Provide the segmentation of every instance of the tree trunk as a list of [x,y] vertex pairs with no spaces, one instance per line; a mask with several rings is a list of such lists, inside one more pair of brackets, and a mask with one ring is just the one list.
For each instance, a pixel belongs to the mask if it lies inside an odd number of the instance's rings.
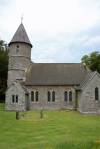
[[17,110],[16,115],[16,120],[19,120],[20,116],[19,118],[19,112]]
[[43,116],[43,108],[40,112],[40,117],[42,120]]

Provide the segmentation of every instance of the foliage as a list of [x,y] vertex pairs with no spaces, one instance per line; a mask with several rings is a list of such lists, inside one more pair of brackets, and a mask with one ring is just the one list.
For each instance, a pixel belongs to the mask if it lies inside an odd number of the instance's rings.
[[7,48],[8,50],[7,45],[2,39],[0,42],[0,99],[3,99],[5,94],[5,92],[7,85],[7,78],[8,64],[8,52]]
[[93,71],[98,71],[100,74],[100,52],[94,51],[96,52],[93,52],[89,55],[84,55],[81,60],[82,60],[82,63],[85,63],[87,67],[88,67]]
[[100,149],[100,116],[83,115],[77,112],[71,111],[62,111],[58,110],[60,111],[45,111],[42,120],[40,117],[40,111],[31,111],[25,112],[24,114],[18,122],[15,117],[16,113],[17,112],[10,112],[0,111],[0,148],[3,149],[68,149]]

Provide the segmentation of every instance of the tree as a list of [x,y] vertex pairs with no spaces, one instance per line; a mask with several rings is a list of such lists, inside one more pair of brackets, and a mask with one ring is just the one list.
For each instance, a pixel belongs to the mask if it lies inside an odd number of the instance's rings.
[[7,44],[2,40],[0,40],[0,102],[2,99],[3,101],[5,97],[5,93],[7,85],[7,79],[8,65],[8,51]]
[[98,71],[100,74],[100,52],[94,51],[96,52],[92,52],[92,53],[88,55],[84,55],[81,60],[83,64],[84,63],[85,63],[87,67],[91,69],[93,71]]

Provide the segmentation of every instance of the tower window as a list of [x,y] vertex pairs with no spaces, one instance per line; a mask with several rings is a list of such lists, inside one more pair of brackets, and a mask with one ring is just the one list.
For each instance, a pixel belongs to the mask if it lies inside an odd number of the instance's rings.
[[17,45],[17,48],[19,48],[19,45]]
[[95,89],[95,100],[99,100],[99,91],[97,87]]
[[68,94],[66,90],[64,93],[64,101],[67,102],[68,98]]
[[19,51],[19,49],[16,49],[16,53],[20,52]]
[[16,48],[16,53],[20,52],[19,51],[19,45],[17,45]]

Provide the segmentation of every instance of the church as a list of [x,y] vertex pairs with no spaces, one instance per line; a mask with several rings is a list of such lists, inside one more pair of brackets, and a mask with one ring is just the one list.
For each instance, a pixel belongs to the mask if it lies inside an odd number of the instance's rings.
[[6,96],[5,105],[5,109],[8,111],[24,111],[36,109],[55,109],[53,110],[62,109],[69,109],[76,110],[82,113],[89,113],[100,114],[100,74],[97,72],[93,72],[88,69],[84,64],[80,63],[35,63],[31,61],[31,53],[32,45],[29,39],[25,29],[23,23],[21,23],[18,28],[9,44],[9,56],[8,75]]

